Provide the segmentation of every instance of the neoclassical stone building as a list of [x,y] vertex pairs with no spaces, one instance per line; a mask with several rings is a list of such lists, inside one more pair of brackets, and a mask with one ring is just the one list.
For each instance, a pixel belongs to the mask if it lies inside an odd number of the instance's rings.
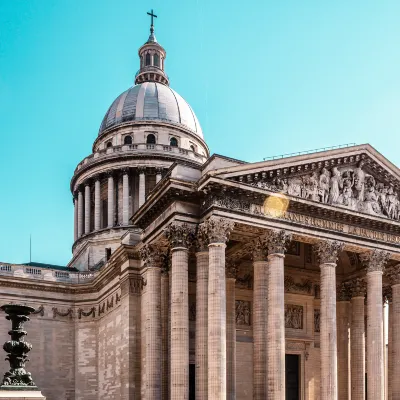
[[[75,211],[73,257],[66,269],[49,266],[0,264],[1,302],[26,302],[37,309],[27,327],[33,347],[29,369],[48,400],[134,400],[183,399],[361,400],[400,399],[400,269],[400,170],[368,144],[250,163],[210,154],[197,119],[189,104],[169,87],[169,79],[165,72],[166,51],[155,39],[153,25],[148,41],[139,49],[140,67],[133,86],[116,98],[104,117],[91,154],[78,164],[71,182]],[[386,352],[383,311],[389,302],[388,347]],[[0,317],[0,335],[6,341],[8,322]]]

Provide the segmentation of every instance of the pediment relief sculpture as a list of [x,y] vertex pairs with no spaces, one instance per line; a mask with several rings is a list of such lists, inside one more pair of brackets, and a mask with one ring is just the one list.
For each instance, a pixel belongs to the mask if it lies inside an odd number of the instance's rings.
[[383,216],[395,220],[400,220],[400,206],[399,195],[393,183],[386,183],[379,180],[366,171],[365,163],[362,159],[357,165],[349,166],[351,165],[336,166],[329,168],[324,166],[310,173],[288,177],[275,176],[269,179],[265,177],[250,183],[253,186],[325,204],[335,205],[359,212],[379,216]]

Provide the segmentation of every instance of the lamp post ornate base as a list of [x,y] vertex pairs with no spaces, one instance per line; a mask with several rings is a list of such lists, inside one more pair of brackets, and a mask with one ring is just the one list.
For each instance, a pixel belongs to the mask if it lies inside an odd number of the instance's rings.
[[7,304],[0,307],[7,315],[6,319],[10,320],[12,324],[12,329],[8,332],[12,339],[4,343],[3,349],[8,353],[6,359],[10,364],[10,370],[5,373],[0,388],[0,398],[11,398],[16,400],[23,399],[46,399],[41,394],[38,388],[34,382],[30,373],[25,370],[25,364],[28,360],[27,353],[32,349],[32,345],[24,340],[27,333],[23,328],[24,323],[30,320],[29,316],[35,309],[29,306],[14,304]]

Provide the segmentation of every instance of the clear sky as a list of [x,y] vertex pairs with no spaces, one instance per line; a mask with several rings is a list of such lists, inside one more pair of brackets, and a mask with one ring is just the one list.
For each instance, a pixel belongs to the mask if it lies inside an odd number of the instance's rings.
[[156,21],[156,37],[167,50],[166,70],[171,80],[171,86],[191,104],[199,119],[211,151],[247,161],[257,161],[268,156],[354,142],[358,144],[369,142],[394,163],[400,166],[400,23],[400,4],[398,0],[275,1],[201,0],[171,1],[105,0],[0,0],[0,134],[1,138],[0,261],[29,262],[29,235],[32,234],[32,261],[65,265],[70,258],[73,235],[73,206],[69,183],[77,163],[89,154],[103,116],[112,101],[132,84],[138,65],[137,49],[148,39],[149,19],[146,14],[152,7],[159,17]]

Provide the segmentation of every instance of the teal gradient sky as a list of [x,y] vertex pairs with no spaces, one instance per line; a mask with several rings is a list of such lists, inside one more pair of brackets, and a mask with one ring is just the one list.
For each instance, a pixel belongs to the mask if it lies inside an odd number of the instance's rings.
[[156,37],[167,50],[166,70],[171,80],[171,86],[189,102],[198,116],[211,152],[249,161],[257,161],[267,156],[353,142],[358,144],[369,142],[394,163],[400,166],[400,45],[400,1],[254,1],[240,2],[236,0],[139,1],[129,0],[0,0],[0,134],[1,138],[0,261],[25,262],[29,260],[29,235],[32,234],[32,261],[66,265],[70,257],[73,237],[73,208],[69,182],[77,163],[89,154],[103,116],[112,101],[132,84],[138,65],[137,50],[148,38],[149,20],[145,13],[152,8],[159,17],[156,21]]

